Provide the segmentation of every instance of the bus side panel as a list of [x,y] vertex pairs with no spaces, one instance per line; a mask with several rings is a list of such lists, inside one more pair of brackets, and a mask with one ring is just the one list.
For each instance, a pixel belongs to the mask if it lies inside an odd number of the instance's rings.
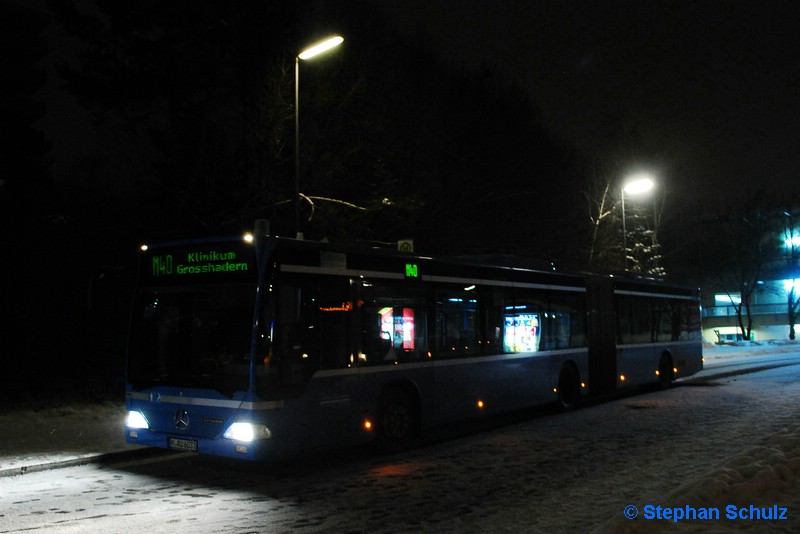
[[435,363],[436,390],[436,423],[440,424],[542,404],[554,400],[552,392],[552,377],[548,375],[550,358],[546,355],[503,355],[438,361]]
[[655,372],[658,368],[661,354],[664,349],[661,345],[643,344],[641,345],[629,345],[619,346],[617,350],[617,370],[620,382],[619,386],[627,386],[640,385],[658,382],[658,376]]
[[307,450],[315,448],[327,448],[334,445],[349,445],[365,438],[360,431],[362,422],[357,394],[361,381],[358,371],[353,369],[344,369],[333,371],[316,373],[305,389],[301,397],[286,402],[287,415],[292,420],[287,422],[286,436],[277,436],[277,439],[287,439],[294,444],[295,450]]
[[358,388],[353,390],[354,405],[357,406],[357,415],[362,425],[365,419],[374,420],[377,414],[382,395],[391,389],[399,389],[409,396],[411,401],[418,407],[421,426],[426,427],[434,425],[434,397],[433,368],[431,362],[417,362],[406,364],[373,366],[360,368],[361,378]]
[[699,341],[689,341],[675,344],[671,349],[673,364],[677,370],[676,378],[687,377],[703,370],[702,351],[702,343]]
[[578,378],[580,382],[580,392],[581,396],[587,395],[587,383],[589,375],[589,357],[587,348],[577,348],[575,349],[556,351],[549,359],[549,367],[548,369],[550,380],[547,393],[552,392],[552,396],[548,396],[548,402],[558,400],[557,388],[560,374],[564,366],[569,363],[575,366],[578,372]]

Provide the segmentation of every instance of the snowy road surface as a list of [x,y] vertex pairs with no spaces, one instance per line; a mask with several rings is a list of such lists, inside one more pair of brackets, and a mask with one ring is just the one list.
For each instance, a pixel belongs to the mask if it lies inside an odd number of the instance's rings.
[[[381,457],[351,452],[296,466],[268,467],[183,456],[146,464],[78,466],[0,479],[0,532],[146,532],[150,533],[259,532],[372,532],[711,532],[800,532],[800,401],[800,364],[760,372],[695,383],[588,406],[570,413],[540,413],[505,426],[431,444],[397,456]],[[674,522],[676,513],[704,513],[721,510],[721,519]],[[787,520],[752,519],[752,513],[786,508]],[[657,507],[671,519],[649,520],[644,516]],[[622,513],[632,506],[637,512],[636,520],[627,520]],[[748,516],[725,517],[728,505]]]

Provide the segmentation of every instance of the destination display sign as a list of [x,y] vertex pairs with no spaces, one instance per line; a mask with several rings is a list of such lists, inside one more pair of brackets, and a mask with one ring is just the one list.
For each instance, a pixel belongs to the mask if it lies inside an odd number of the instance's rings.
[[225,280],[248,279],[256,276],[255,258],[252,244],[234,242],[206,243],[160,248],[144,251],[141,266],[142,279],[149,279],[154,283],[196,280]]

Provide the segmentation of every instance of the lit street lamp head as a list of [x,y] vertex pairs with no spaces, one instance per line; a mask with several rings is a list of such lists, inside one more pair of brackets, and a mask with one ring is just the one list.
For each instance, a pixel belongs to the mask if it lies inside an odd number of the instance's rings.
[[628,194],[637,194],[646,192],[652,189],[655,185],[653,180],[648,176],[643,174],[641,175],[636,175],[630,178],[623,187],[623,191]]
[[334,36],[315,44],[304,50],[298,55],[298,58],[304,60],[310,59],[339,45],[344,41],[343,37],[339,36]]

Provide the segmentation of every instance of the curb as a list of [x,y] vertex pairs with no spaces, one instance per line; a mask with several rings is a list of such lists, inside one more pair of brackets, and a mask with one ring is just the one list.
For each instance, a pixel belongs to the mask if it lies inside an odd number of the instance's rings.
[[676,384],[687,384],[697,382],[705,382],[713,380],[736,376],[754,373],[772,369],[796,365],[800,365],[800,361],[794,362],[781,362],[737,369],[726,371],[721,369],[719,373],[715,373],[710,369],[705,369],[700,373],[707,371],[710,373],[700,376],[695,375],[677,380]]
[[0,469],[0,478],[16,476],[62,468],[84,465],[95,463],[104,463],[109,464],[140,460],[155,456],[169,455],[172,451],[164,451],[160,449],[142,448],[140,449],[132,449],[122,450],[100,453],[89,453],[78,457],[41,463],[35,463],[28,465],[4,469]]

